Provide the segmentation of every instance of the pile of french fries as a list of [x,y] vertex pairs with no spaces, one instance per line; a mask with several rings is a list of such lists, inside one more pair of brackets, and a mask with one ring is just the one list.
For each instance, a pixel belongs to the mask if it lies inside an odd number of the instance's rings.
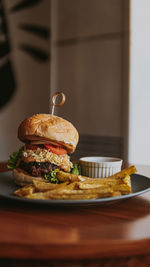
[[137,171],[135,166],[132,166],[119,172],[107,178],[91,178],[79,175],[76,175],[59,171],[57,174],[57,178],[62,182],[59,184],[55,184],[45,181],[39,181],[35,179],[33,182],[33,184],[25,186],[15,191],[14,195],[25,198],[32,199],[43,199],[48,200],[46,199],[67,200],[84,200],[102,198],[109,197],[113,197],[131,193],[132,192],[130,175]]

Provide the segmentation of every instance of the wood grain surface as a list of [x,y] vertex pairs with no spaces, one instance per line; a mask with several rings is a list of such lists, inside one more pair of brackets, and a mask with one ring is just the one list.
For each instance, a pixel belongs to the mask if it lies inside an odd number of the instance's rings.
[[[130,199],[103,205],[76,207],[54,207],[41,205],[39,206],[0,199],[0,258],[23,259],[36,259],[44,260],[48,259],[55,260],[95,260],[112,258],[112,261],[118,258],[118,260],[122,257],[126,258],[132,256],[135,258],[145,256],[146,261],[149,262],[150,248],[150,192],[140,196]],[[139,166],[140,174],[145,174],[150,176],[150,167]]]

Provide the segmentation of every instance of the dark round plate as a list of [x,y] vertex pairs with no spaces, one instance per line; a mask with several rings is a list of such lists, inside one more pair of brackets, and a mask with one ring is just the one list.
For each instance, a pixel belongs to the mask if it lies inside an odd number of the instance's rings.
[[3,172],[5,173],[0,173],[0,197],[7,198],[5,199],[15,200],[23,202],[35,204],[56,205],[79,205],[107,203],[111,203],[111,202],[130,198],[147,192],[150,191],[150,178],[137,174],[135,174],[131,175],[132,193],[127,195],[124,195],[116,197],[111,197],[95,199],[85,200],[39,200],[27,199],[14,196],[13,193],[18,187],[14,184],[12,174],[11,172]]

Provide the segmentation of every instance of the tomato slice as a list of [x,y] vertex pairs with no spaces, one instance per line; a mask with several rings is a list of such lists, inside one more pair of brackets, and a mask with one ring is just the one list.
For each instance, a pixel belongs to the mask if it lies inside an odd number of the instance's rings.
[[39,146],[28,144],[26,144],[26,149],[31,150],[36,150],[38,147]]
[[44,147],[48,150],[55,154],[60,155],[68,154],[67,153],[67,151],[63,148],[59,146],[57,147],[52,145],[46,144],[44,144]]

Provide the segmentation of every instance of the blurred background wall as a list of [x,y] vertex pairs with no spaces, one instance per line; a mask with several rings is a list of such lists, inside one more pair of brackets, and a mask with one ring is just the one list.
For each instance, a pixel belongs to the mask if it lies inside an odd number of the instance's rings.
[[130,8],[130,26],[131,30],[130,39],[130,78],[129,111],[129,130],[128,134],[129,138],[129,146],[128,158],[129,162],[133,162],[139,164],[150,165],[150,159],[149,155],[150,147],[150,125],[149,121],[150,111],[150,52],[150,17],[149,13],[150,9],[150,0],[132,0]]
[[[63,91],[66,95],[67,99],[65,105],[55,111],[55,113],[69,120],[75,125],[79,132],[80,136],[80,141],[74,156],[76,158],[85,155],[90,155],[113,156],[127,158],[128,150],[128,142],[127,138],[128,128],[128,54],[129,18],[129,0],[65,0],[1,0],[1,4],[6,15],[1,18],[6,21],[8,27],[7,38],[10,44],[9,59],[11,61],[15,84],[15,88],[13,96],[0,110],[0,121],[1,125],[0,136],[0,160],[4,160],[8,158],[9,153],[16,150],[21,143],[17,139],[17,129],[20,122],[26,117],[34,113],[49,112],[49,97],[56,91]],[[1,87],[4,95],[5,88],[3,83]]]
[[56,90],[62,90],[66,93],[67,99],[66,103],[62,108],[58,110],[58,114],[73,122],[79,131],[80,135],[80,141],[77,150],[75,154],[77,157],[83,155],[91,155],[114,156],[126,158],[127,150],[126,138],[125,138],[127,127],[127,113],[126,104],[128,96],[128,25],[129,4],[127,0],[78,0],[74,1],[66,0],[51,0],[52,14],[51,24],[52,32],[52,39],[51,84],[51,94]]
[[[9,154],[18,149],[21,144],[17,138],[17,130],[20,123],[24,118],[35,113],[45,112],[49,112],[50,80],[50,63],[49,59],[50,49],[50,39],[49,35],[50,29],[50,0],[35,0],[37,1],[29,0],[4,0],[0,2],[0,37],[4,36],[4,40],[0,38],[0,51],[2,51],[2,56],[0,52],[0,97],[1,101],[0,118],[0,160],[7,160]],[[11,65],[11,69],[5,67],[5,71],[3,71],[5,65],[4,63],[9,61]],[[9,93],[12,93],[12,98],[9,98]],[[11,76],[11,81],[7,82],[10,78]],[[6,104],[4,100],[8,100]],[[1,105],[4,101],[5,105]]]

